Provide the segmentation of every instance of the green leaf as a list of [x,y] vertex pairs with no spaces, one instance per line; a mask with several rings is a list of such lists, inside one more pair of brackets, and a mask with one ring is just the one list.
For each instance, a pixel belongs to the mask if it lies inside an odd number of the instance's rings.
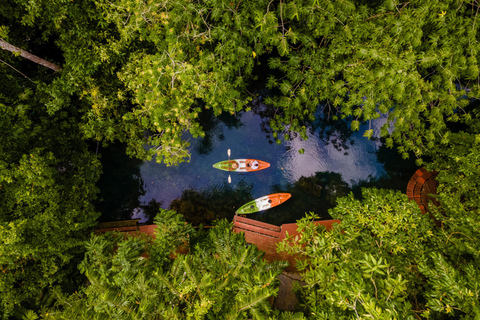
[[373,133],[373,129],[368,129],[370,130],[366,130],[363,135],[363,137],[367,137],[370,141],[371,136],[372,138]]
[[354,131],[358,131],[360,126],[360,125],[359,121],[355,120],[351,122],[351,129]]

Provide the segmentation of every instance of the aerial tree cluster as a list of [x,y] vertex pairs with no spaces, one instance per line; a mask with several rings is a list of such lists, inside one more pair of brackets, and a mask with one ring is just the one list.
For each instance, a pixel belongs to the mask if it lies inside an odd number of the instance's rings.
[[[89,285],[69,297],[61,297],[54,310],[50,310],[44,314],[46,319],[220,319],[279,319],[304,319],[301,314],[286,313],[281,315],[271,309],[268,299],[278,291],[278,276],[285,266],[285,262],[269,263],[262,259],[263,253],[254,246],[248,246],[242,234],[233,233],[231,224],[224,220],[208,232],[204,230],[197,231],[174,211],[161,210],[155,220],[157,227],[154,240],[137,238],[125,238],[121,235],[106,235],[93,237],[87,245],[85,260],[80,264],[80,268],[87,277]],[[180,254],[176,252],[180,245],[188,246],[191,250],[186,254]]]
[[49,116],[44,107],[39,101],[38,91],[24,79],[18,80],[3,69],[2,75],[9,85],[2,81],[2,100],[0,104],[0,134],[1,138],[0,151],[0,315],[11,316],[14,312],[40,305],[49,299],[49,288],[53,285],[59,285],[68,290],[74,290],[79,284],[71,276],[78,273],[75,266],[79,257],[84,251],[84,244],[89,235],[85,231],[94,226],[98,216],[92,204],[97,192],[96,183],[101,171],[99,161],[88,149],[87,144],[83,141],[74,117],[66,111],[61,111],[54,117]]
[[[389,147],[398,142],[404,157],[412,150],[418,157],[434,146],[438,139],[444,144],[451,142],[447,123],[469,120],[469,113],[465,109],[470,99],[478,96],[478,78],[477,5],[476,1],[412,1],[403,3],[396,1],[244,1],[240,2],[222,1],[100,1],[55,3],[14,1],[4,5],[3,13],[9,15],[1,31],[18,46],[26,42],[26,36],[13,29],[19,24],[22,29],[35,30],[35,36],[55,46],[60,54],[56,58],[63,71],[43,88],[49,96],[46,105],[50,114],[66,108],[79,98],[84,106],[80,126],[85,137],[101,140],[121,140],[128,144],[130,153],[142,158],[157,154],[157,160],[171,165],[189,158],[188,142],[181,139],[182,133],[188,131],[197,137],[204,134],[198,120],[202,108],[213,109],[216,115],[225,112],[235,113],[242,111],[255,94],[254,81],[268,75],[267,85],[275,93],[265,98],[266,102],[277,110],[270,124],[277,140],[286,129],[300,132],[305,137],[305,121],[312,119],[320,102],[328,101],[325,112],[332,118],[350,117],[352,130],[358,130],[360,123],[388,115],[388,121],[381,130]],[[143,147],[145,142],[156,147],[147,150]],[[370,128],[364,134],[370,138],[374,131]]]
[[281,245],[281,249],[291,253],[302,254],[307,258],[298,265],[303,271],[303,278],[307,284],[301,291],[304,312],[320,319],[345,319],[353,317],[387,319],[477,319],[480,315],[480,246],[478,242],[480,235],[480,133],[478,110],[471,112],[472,118],[465,129],[451,133],[452,144],[447,147],[441,146],[427,152],[434,158],[426,165],[429,170],[438,172],[436,179],[439,184],[437,191],[428,207],[429,214],[421,214],[415,202],[409,201],[405,195],[389,190],[363,189],[363,200],[355,199],[352,194],[339,200],[337,206],[329,212],[332,217],[343,221],[330,232],[314,225],[306,218],[299,222],[300,239],[291,238]]
[[[103,317],[132,315],[144,318],[149,311],[164,316],[178,312],[178,317],[205,317],[238,311],[237,317],[277,317],[264,301],[266,296],[275,292],[272,280],[281,267],[264,265],[255,249],[246,248],[239,237],[211,232],[209,243],[200,241],[190,254],[173,261],[165,260],[171,250],[162,244],[135,239],[123,240],[106,236],[89,238],[98,215],[92,205],[101,168],[92,145],[114,141],[125,142],[129,154],[145,160],[153,156],[171,166],[189,159],[188,142],[181,137],[187,131],[195,137],[204,135],[198,116],[207,108],[216,115],[247,111],[259,85],[271,89],[264,102],[275,111],[269,125],[278,144],[286,130],[306,136],[306,123],[312,120],[321,101],[327,118],[351,120],[351,130],[359,130],[360,124],[384,116],[389,118],[380,132],[388,146],[396,146],[404,158],[411,152],[430,170],[439,171],[438,207],[431,207],[439,228],[397,193],[365,190],[363,201],[343,198],[330,215],[343,221],[341,228],[328,234],[301,223],[304,236],[298,246],[282,248],[307,253],[304,291],[305,315],[313,317],[474,318],[479,316],[479,192],[480,145],[478,105],[470,103],[479,95],[478,40],[478,1],[447,0],[385,1],[343,0],[282,1],[180,0],[98,0],[84,1],[10,0],[0,3],[0,215],[0,313],[3,318],[36,317],[32,310],[56,310],[37,313],[47,317]],[[258,266],[258,274],[241,275],[212,243],[235,243],[240,247],[226,246],[247,266]],[[147,282],[163,294],[147,298]],[[191,268],[192,261],[196,261],[207,279]],[[259,299],[247,295],[240,297],[246,289],[256,294]],[[370,127],[363,135],[369,139],[374,133]],[[170,273],[175,284],[161,279]],[[110,307],[117,303],[125,307],[120,310]],[[149,252],[150,259],[142,259],[143,252]],[[211,289],[221,287],[220,297]],[[91,285],[82,288],[87,278]],[[176,303],[167,306],[167,298]],[[224,301],[216,306],[210,301]]]

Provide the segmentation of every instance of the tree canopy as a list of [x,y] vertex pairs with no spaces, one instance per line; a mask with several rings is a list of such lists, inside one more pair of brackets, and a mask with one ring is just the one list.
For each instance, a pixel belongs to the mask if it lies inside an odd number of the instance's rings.
[[[81,99],[84,105],[81,126],[85,137],[110,140],[118,139],[128,143],[130,153],[143,158],[157,154],[157,160],[172,164],[188,159],[188,141],[182,140],[183,132],[188,131],[195,136],[204,135],[197,118],[203,107],[213,109],[216,115],[224,112],[239,113],[254,96],[256,79],[268,77],[267,85],[273,90],[265,101],[277,111],[270,124],[277,134],[287,129],[305,134],[305,121],[312,119],[320,102],[327,102],[326,113],[331,117],[352,117],[352,130],[358,130],[360,123],[388,114],[388,121],[381,130],[389,147],[396,141],[405,157],[410,150],[419,157],[434,146],[438,137],[444,145],[451,141],[447,123],[468,120],[470,116],[465,107],[471,98],[478,97],[478,43],[476,39],[479,26],[476,20],[479,5],[474,1],[386,1],[382,2],[313,0],[309,1],[167,1],[103,1],[55,3],[40,0],[35,2],[14,1],[3,5],[5,13],[15,12],[1,29],[19,47],[27,37],[12,29],[19,24],[23,30],[35,30],[37,37],[55,44],[62,70],[44,89],[49,97],[47,104],[50,113],[67,108],[71,99]],[[145,142],[156,147],[147,150],[143,147]],[[373,131],[370,127],[364,134],[371,138]]]
[[[83,139],[77,121],[79,113],[73,105],[54,114],[49,113],[44,102],[49,98],[41,88],[52,79],[51,72],[44,67],[20,60],[9,52],[1,51],[0,56],[0,215],[0,318],[21,317],[25,309],[36,309],[52,303],[51,288],[58,285],[67,292],[75,290],[81,280],[75,267],[84,252],[84,242],[88,237],[88,230],[94,226],[98,215],[92,204],[97,192],[96,183],[101,171],[99,162]],[[11,35],[15,35],[18,30],[12,30]],[[7,4],[2,4],[3,11]]]
[[88,151],[86,143],[79,138],[79,130],[74,120],[64,111],[51,118],[34,95],[39,93],[33,88],[19,86],[21,89],[15,101],[9,100],[0,103],[0,135],[2,139],[0,146],[0,298],[0,315],[6,316],[11,315],[13,311],[41,303],[42,298],[48,297],[51,285],[63,285],[67,291],[77,286],[71,275],[77,273],[73,263],[84,250],[85,231],[94,226],[97,215],[91,202],[96,196],[97,189],[95,185],[100,173],[99,163],[95,156]]
[[[264,101],[274,112],[270,125],[279,144],[284,131],[296,131],[306,138],[306,123],[312,120],[321,102],[328,119],[351,119],[351,130],[359,130],[360,124],[387,115],[381,134],[388,146],[396,144],[404,158],[411,152],[431,169],[439,172],[438,206],[430,209],[441,227],[437,227],[402,195],[390,191],[364,190],[363,201],[346,196],[330,213],[343,223],[329,234],[304,222],[299,223],[304,237],[283,249],[307,254],[304,290],[305,314],[313,318],[345,318],[356,317],[470,319],[479,318],[479,169],[480,165],[478,105],[470,103],[479,95],[478,40],[478,2],[457,0],[374,1],[354,0],[235,1],[227,0],[97,0],[87,1],[7,0],[0,4],[0,95],[0,312],[3,318],[36,315],[25,310],[47,308],[44,317],[147,317],[152,312],[160,316],[193,317],[279,317],[264,300],[276,291],[274,279],[282,266],[263,263],[261,254],[222,224],[197,241],[190,254],[170,261],[171,248],[195,233],[170,212],[162,217],[173,224],[168,228],[153,241],[103,236],[88,237],[98,215],[92,206],[101,165],[89,146],[92,141],[127,143],[128,153],[141,159],[155,158],[170,165],[189,159],[188,142],[182,136],[187,131],[195,137],[204,135],[198,116],[207,109],[216,114],[246,112],[259,87],[269,87]],[[80,269],[91,284],[81,288],[77,267],[81,259]],[[24,59],[29,53],[49,63],[40,65]],[[367,139],[374,135],[371,127],[363,133]],[[52,310],[53,289],[57,300]],[[150,259],[141,258],[146,251]]]
[[[126,319],[250,319],[268,319],[276,315],[271,308],[267,299],[277,292],[278,277],[286,263],[268,263],[262,259],[263,253],[253,246],[248,246],[243,236],[232,231],[232,226],[224,220],[208,232],[204,230],[196,231],[179,215],[172,211],[162,210],[156,218],[157,228],[153,242],[147,239],[135,238],[124,238],[120,235],[94,236],[87,245],[87,255],[79,267],[89,280],[89,285],[73,295],[59,302],[57,311],[49,311],[45,319],[103,319],[107,318]],[[186,254],[177,254],[178,245],[182,243],[190,248],[190,252]],[[281,319],[293,319],[295,315],[287,313]],[[294,319],[303,319],[300,313]]]

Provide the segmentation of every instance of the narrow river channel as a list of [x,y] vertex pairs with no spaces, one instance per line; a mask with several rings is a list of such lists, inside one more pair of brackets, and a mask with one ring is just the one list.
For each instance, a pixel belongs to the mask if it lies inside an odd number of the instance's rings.
[[[104,172],[99,183],[102,198],[97,207],[102,213],[101,221],[134,218],[139,218],[146,223],[160,207],[174,209],[184,214],[188,222],[209,224],[216,218],[232,218],[236,209],[248,201],[271,193],[288,192],[292,194],[292,198],[278,207],[250,215],[251,218],[275,224],[294,222],[308,212],[315,212],[323,219],[329,218],[327,210],[335,205],[335,199],[352,191],[358,196],[362,186],[396,189],[404,192],[409,178],[416,169],[413,159],[403,161],[396,151],[384,147],[378,138],[380,127],[386,122],[384,117],[362,126],[358,132],[350,132],[349,121],[337,122],[323,122],[320,108],[316,121],[310,124],[307,141],[293,135],[291,140],[278,145],[274,140],[268,126],[269,117],[265,115],[263,106],[258,102],[254,111],[225,116],[215,117],[207,112],[203,115],[202,124],[207,136],[195,139],[187,134],[183,137],[191,142],[191,161],[172,167],[152,161],[142,162],[123,156],[124,147],[118,145],[101,149]],[[214,163],[228,159],[227,149],[231,149],[231,158],[252,158],[267,161],[271,166],[264,170],[251,173],[231,173],[231,183],[227,183],[229,173],[211,167]],[[363,137],[363,132],[370,127],[374,130],[374,137],[370,140]]]

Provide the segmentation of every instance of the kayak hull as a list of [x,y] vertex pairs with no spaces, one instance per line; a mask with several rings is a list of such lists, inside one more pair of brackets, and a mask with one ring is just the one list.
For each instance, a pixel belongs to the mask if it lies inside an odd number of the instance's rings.
[[288,193],[277,193],[268,195],[267,195],[249,202],[245,204],[236,211],[236,214],[249,214],[260,211],[267,210],[274,207],[279,205],[288,200],[292,195]]
[[262,170],[271,167],[269,163],[261,160],[253,159],[233,159],[231,160],[227,160],[223,161],[213,164],[213,167],[220,170],[232,172],[252,172]]

